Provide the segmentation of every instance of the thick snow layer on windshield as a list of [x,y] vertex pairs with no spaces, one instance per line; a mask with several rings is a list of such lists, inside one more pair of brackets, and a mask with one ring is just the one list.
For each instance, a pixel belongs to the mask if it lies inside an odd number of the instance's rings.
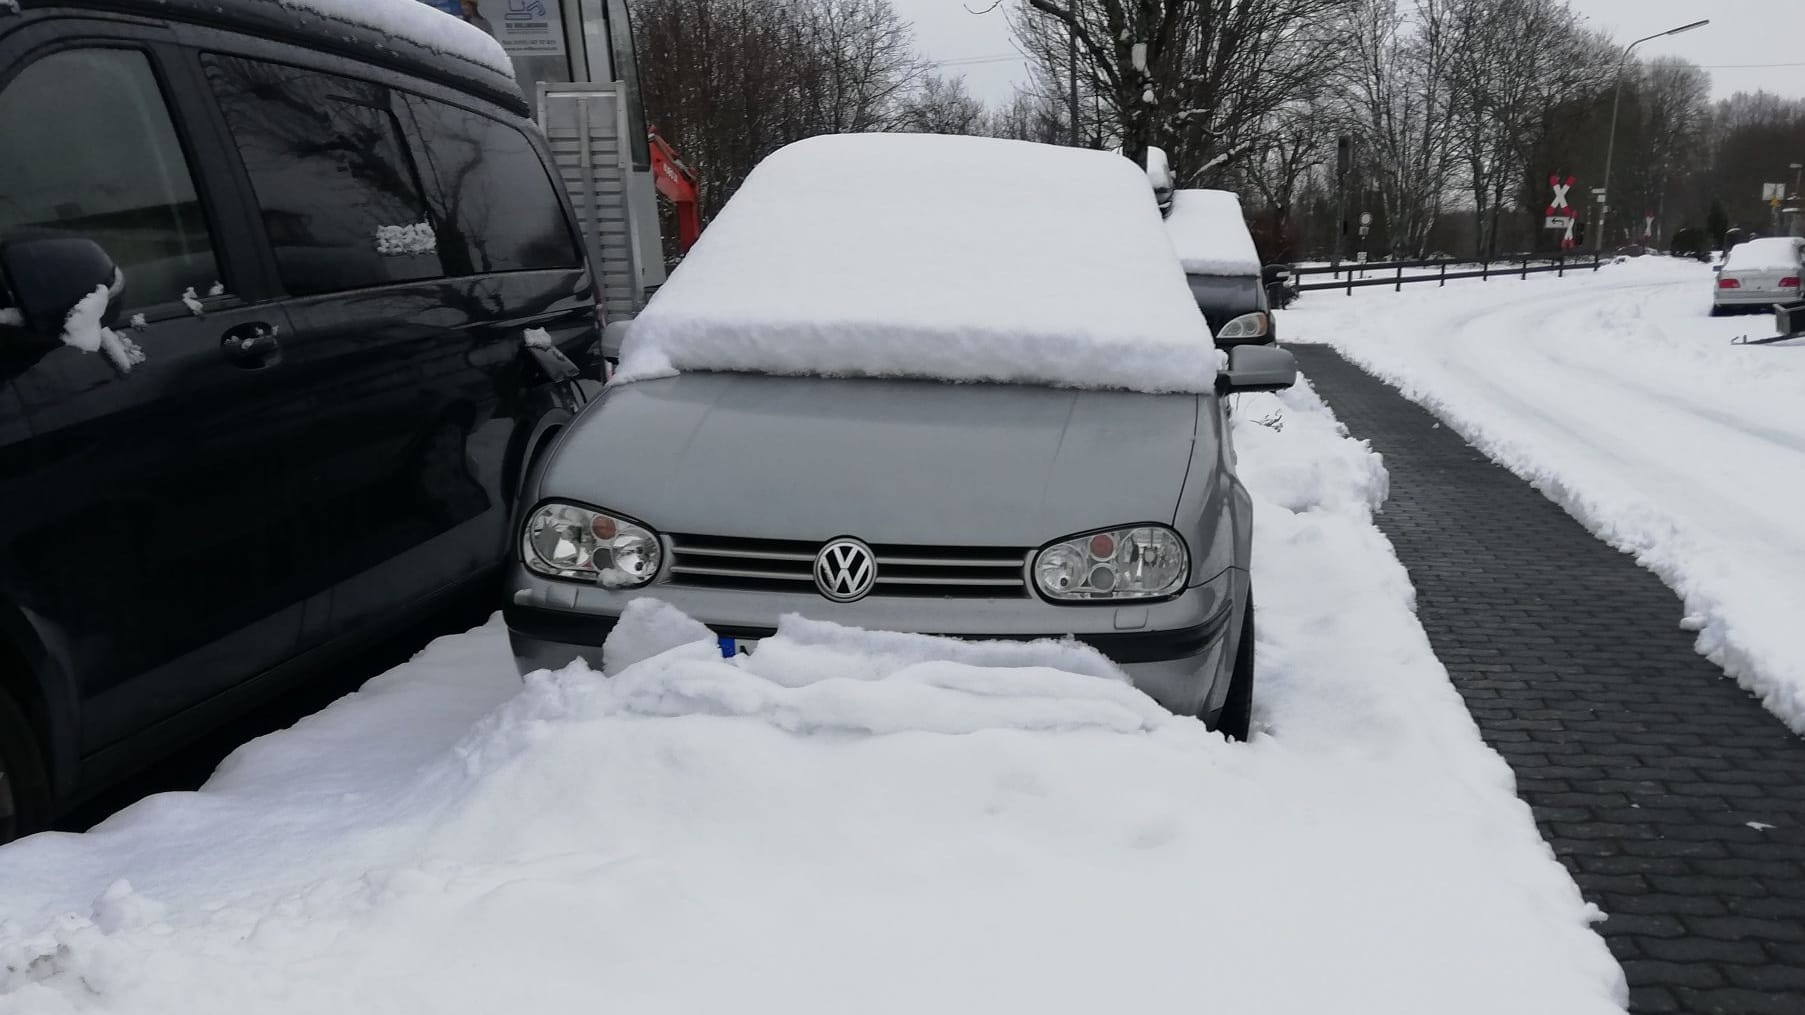
[[1231,192],[1220,190],[1190,189],[1175,192],[1171,210],[1165,220],[1172,247],[1185,271],[1190,274],[1257,276],[1261,273],[1260,260],[1246,224],[1238,196]]
[[514,72],[510,59],[497,40],[479,28],[417,0],[272,0],[288,10],[332,21],[352,24],[406,40],[433,52],[462,59],[486,67],[512,79]]
[[1800,253],[1805,241],[1795,237],[1767,237],[1750,240],[1733,247],[1725,257],[1724,268],[1730,271],[1791,270],[1800,268]]
[[[608,679],[579,667],[518,679],[499,624],[444,640],[318,715],[240,749],[200,792],[151,797],[84,835],[44,835],[0,850],[0,1013],[198,1015],[400,1012],[863,1013],[1237,1012],[1252,1015],[1621,1015],[1623,976],[1587,920],[1595,914],[1541,839],[1504,763],[1485,746],[1413,617],[1409,580],[1370,518],[1386,486],[1377,455],[1344,435],[1308,389],[1240,398],[1235,441],[1256,508],[1254,563],[1260,625],[1256,739],[1238,745],[1158,710],[1093,652],[1073,644],[967,645],[790,620],[749,657],[723,661],[705,631],[673,610],[645,605],[615,630]],[[1246,422],[1283,413],[1281,431]]]
[[1167,243],[1143,173],[1130,162],[1107,153],[995,139],[888,134],[820,137],[787,146],[759,165],[629,330],[617,383],[690,369],[836,376],[901,376],[1154,391],[1209,391],[1217,380],[1218,356]]
[[1767,346],[1731,345],[1733,337],[1771,335],[1771,317],[1710,318],[1712,273],[1700,263],[1645,256],[1589,274],[1495,282],[1357,290],[1354,297],[1310,295],[1280,315],[1282,331],[1297,342],[1326,341],[1429,408],[1483,452],[1533,484],[1597,535],[1661,577],[1676,593],[1673,622],[1697,633],[1696,650],[1720,666],[1798,733],[1805,734],[1805,515],[1805,339]]

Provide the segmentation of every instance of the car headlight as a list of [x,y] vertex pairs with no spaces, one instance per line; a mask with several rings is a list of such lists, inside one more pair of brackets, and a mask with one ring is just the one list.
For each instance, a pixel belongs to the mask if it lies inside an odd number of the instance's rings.
[[659,571],[663,550],[656,534],[634,522],[585,507],[562,503],[549,503],[538,508],[528,520],[523,535],[522,557],[529,570],[550,577],[591,581],[613,588],[642,586],[653,580]]
[[1138,526],[1075,537],[1044,547],[1036,556],[1033,567],[1035,583],[1044,596],[1058,602],[1076,602],[1155,598],[1172,595],[1183,586],[1189,574],[1188,550],[1176,532],[1163,526]]
[[1229,321],[1216,336],[1217,340],[1231,341],[1243,341],[1264,338],[1269,334],[1270,328],[1269,316],[1266,312],[1257,311],[1241,315]]

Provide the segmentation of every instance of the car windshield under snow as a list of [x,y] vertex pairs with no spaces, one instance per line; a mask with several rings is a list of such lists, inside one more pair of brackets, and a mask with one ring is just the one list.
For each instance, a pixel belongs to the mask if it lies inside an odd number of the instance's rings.
[[1234,276],[1260,276],[1261,263],[1244,218],[1239,198],[1232,191],[1191,189],[1175,192],[1171,209],[1165,221],[1172,248],[1186,272],[1195,275]]
[[904,377],[1160,392],[1206,392],[1215,385],[1220,361],[1163,231],[1146,176],[1133,162],[1109,153],[986,138],[876,134],[819,137],[790,145],[762,161],[629,330],[616,380],[620,384],[692,370],[823,376]]
[[1738,270],[1749,271],[1797,269],[1801,263],[1801,247],[1805,242],[1793,237],[1769,237],[1750,240],[1736,246],[1726,255],[1724,266],[1726,270]]

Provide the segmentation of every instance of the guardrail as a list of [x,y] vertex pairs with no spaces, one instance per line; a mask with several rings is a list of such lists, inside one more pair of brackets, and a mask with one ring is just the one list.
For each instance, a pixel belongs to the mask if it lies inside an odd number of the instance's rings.
[[[1531,255],[1481,262],[1450,258],[1425,260],[1358,263],[1347,262],[1337,266],[1293,267],[1290,273],[1294,279],[1312,275],[1334,275],[1338,280],[1345,272],[1346,280],[1293,283],[1298,293],[1342,289],[1350,296],[1355,288],[1388,285],[1401,292],[1401,285],[1433,281],[1443,286],[1449,280],[1514,276],[1525,279],[1532,274],[1552,272],[1562,278],[1567,270],[1597,270],[1605,262],[1599,255],[1575,257]],[[1405,276],[1405,269],[1436,268],[1436,273]],[[1368,277],[1376,273],[1381,277]]]

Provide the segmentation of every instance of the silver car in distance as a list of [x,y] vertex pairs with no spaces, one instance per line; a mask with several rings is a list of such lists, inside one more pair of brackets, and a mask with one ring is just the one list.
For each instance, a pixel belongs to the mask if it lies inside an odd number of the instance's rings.
[[[609,386],[528,470],[504,619],[522,672],[587,660],[599,670],[602,645],[628,603],[647,595],[667,602],[711,628],[727,654],[750,650],[788,613],[853,627],[980,639],[1074,638],[1100,650],[1157,702],[1239,738],[1248,735],[1253,684],[1250,498],[1235,473],[1228,394],[1289,388],[1297,374],[1289,351],[1255,344],[1218,352],[1192,302],[1140,173],[1114,155],[984,139],[854,136],[771,157],[808,185],[817,171],[831,188],[848,179],[882,188],[884,207],[866,218],[894,234],[831,239],[869,245],[831,285],[812,274],[839,268],[807,253],[823,238],[784,232],[863,219],[810,205],[822,187],[784,184],[783,174],[756,171],[646,313],[627,330],[623,371],[654,317],[683,346],[689,321],[718,331],[672,376],[653,374]],[[778,360],[805,343],[831,359],[855,330],[800,323],[739,338],[762,318],[837,300],[843,314],[867,311],[883,351],[957,349],[962,357],[986,352],[985,335],[1022,344],[1005,364],[1074,348],[1058,330],[1074,318],[1093,335],[1115,320],[1183,334],[1158,352],[1203,378],[1189,389],[1116,387],[859,375],[797,357],[765,372],[745,359],[769,348]],[[1039,270],[1000,274],[974,298],[963,268],[917,262],[912,293],[892,294],[875,283],[893,277],[872,259],[897,257],[921,236],[981,212],[990,218],[984,234],[1019,258],[1045,257],[1046,273],[1074,264],[1091,274],[1054,279],[1067,288],[1102,278],[1106,293],[1040,318],[1017,286],[1045,284]],[[941,343],[949,326],[940,289],[960,295],[972,329]],[[1049,225],[1046,208],[1083,209]],[[895,214],[915,189],[920,208]],[[1103,357],[1085,368],[1106,372],[1115,361]]]

